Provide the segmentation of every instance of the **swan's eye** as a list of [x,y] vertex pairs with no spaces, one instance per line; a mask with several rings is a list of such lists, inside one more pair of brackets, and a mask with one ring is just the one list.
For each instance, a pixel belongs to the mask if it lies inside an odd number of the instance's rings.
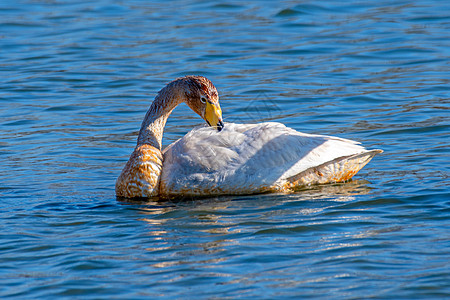
[[202,103],[206,103],[206,98],[202,96],[200,99]]

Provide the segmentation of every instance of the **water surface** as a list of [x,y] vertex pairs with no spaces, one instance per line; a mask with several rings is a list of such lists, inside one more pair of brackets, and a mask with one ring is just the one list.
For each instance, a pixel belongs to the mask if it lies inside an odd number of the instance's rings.
[[[450,87],[449,1],[374,1],[322,2],[272,1],[101,1],[37,1],[0,2],[0,238],[0,298],[90,299],[209,298],[344,298],[425,299],[450,297],[450,184],[449,177]],[[189,73],[208,76],[219,90],[225,121],[249,123],[275,120],[303,132],[334,135],[359,141],[369,148],[381,148],[386,152],[376,157],[349,183],[308,188],[298,193],[163,201],[155,199],[144,202],[122,201],[115,198],[114,183],[135,144],[140,123],[156,92],[172,79]],[[164,146],[179,138],[203,121],[183,104],[174,111],[165,129]]]

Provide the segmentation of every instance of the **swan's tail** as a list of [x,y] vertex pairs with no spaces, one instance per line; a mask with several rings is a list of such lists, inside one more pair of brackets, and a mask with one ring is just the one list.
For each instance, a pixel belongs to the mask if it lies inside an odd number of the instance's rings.
[[349,180],[373,158],[376,154],[384,152],[382,150],[376,149],[358,154],[340,157],[328,162],[322,164],[318,166],[312,167],[293,176],[286,179],[287,182],[283,188],[291,190],[302,186],[316,184],[321,184],[343,182]]

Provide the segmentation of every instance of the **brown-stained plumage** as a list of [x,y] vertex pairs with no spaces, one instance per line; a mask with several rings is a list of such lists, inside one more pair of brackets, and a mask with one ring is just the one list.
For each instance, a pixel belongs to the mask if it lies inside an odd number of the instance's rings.
[[146,197],[157,196],[159,191],[158,187],[159,185],[159,176],[162,170],[163,160],[162,154],[160,150],[150,145],[144,144],[136,147],[125,166],[116,183],[116,193],[118,196],[130,198],[137,197]]
[[163,131],[168,117],[174,108],[183,101],[195,112],[205,119],[205,114],[207,102],[214,105],[220,114],[217,118],[220,124],[209,124],[212,126],[218,126],[220,131],[222,125],[221,114],[217,91],[213,84],[207,78],[200,76],[186,76],[175,80],[159,91],[148,111],[142,123],[137,142],[137,145],[117,180],[115,189],[117,196],[130,198],[137,197],[150,197],[159,195],[159,180],[163,164],[163,156],[161,150]]

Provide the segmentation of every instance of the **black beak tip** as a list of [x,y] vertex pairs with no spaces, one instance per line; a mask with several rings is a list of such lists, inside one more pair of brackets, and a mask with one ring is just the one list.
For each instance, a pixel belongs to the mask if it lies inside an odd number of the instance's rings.
[[219,133],[224,127],[224,124],[222,120],[219,120],[218,124],[217,122],[217,129]]

